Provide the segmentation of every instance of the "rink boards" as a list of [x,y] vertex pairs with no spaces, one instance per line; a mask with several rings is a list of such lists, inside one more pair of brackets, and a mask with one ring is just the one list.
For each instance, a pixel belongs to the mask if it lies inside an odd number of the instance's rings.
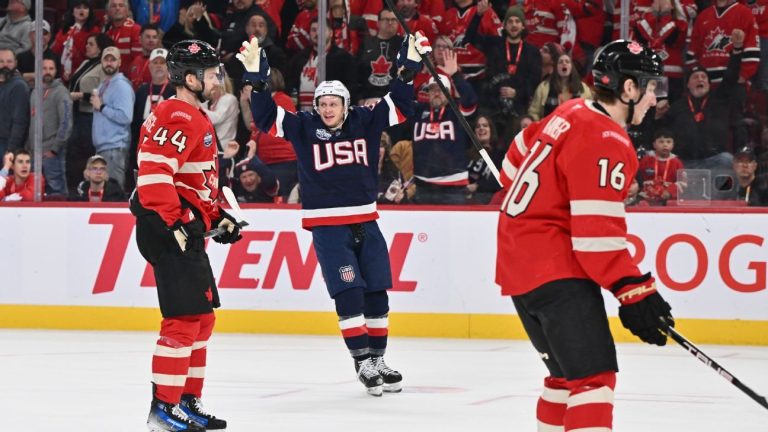
[[[0,208],[0,241],[5,251],[0,262],[0,327],[17,328],[155,330],[159,317],[153,275],[135,246],[134,219],[124,207],[11,206]],[[660,290],[672,306],[680,330],[699,343],[768,344],[768,293],[766,289],[768,250],[765,239],[768,213],[646,212],[629,214],[629,248],[642,270],[655,273]],[[390,246],[394,286],[391,292],[391,333],[402,336],[510,338],[525,338],[509,298],[502,297],[494,283],[496,211],[464,209],[450,211],[412,207],[381,211],[380,227]],[[328,298],[308,232],[300,228],[300,210],[262,207],[243,210],[250,224],[240,243],[228,247],[210,242],[207,248],[219,286],[223,307],[218,312],[218,331],[267,333],[334,334],[338,332],[332,301]],[[619,341],[633,340],[615,319],[617,304],[609,295],[605,302]]]

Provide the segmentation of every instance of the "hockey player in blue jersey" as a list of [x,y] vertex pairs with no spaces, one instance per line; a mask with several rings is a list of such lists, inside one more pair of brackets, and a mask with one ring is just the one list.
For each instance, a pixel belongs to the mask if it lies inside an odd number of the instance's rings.
[[390,92],[374,107],[350,106],[350,93],[340,81],[325,81],[319,84],[314,93],[313,112],[290,113],[275,104],[268,87],[270,70],[265,52],[259,48],[257,39],[246,41],[237,57],[247,69],[243,79],[253,86],[251,101],[253,120],[261,130],[289,140],[293,145],[297,156],[303,213],[302,226],[312,231],[313,243],[329,294],[334,299],[342,336],[353,358],[359,380],[365,385],[369,394],[380,397],[383,391],[400,392],[402,375],[387,366],[383,358],[387,344],[389,307],[387,291],[392,285],[388,248],[376,222],[378,215],[376,207],[378,188],[377,174],[380,138],[384,128],[400,123],[413,114],[414,98],[412,79],[422,67],[421,56],[432,51],[428,41],[421,33],[405,38],[397,58],[398,78],[390,82]]

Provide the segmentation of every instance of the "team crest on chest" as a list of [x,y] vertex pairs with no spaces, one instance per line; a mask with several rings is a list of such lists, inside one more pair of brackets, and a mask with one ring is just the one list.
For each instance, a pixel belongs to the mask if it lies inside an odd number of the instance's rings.
[[339,270],[340,276],[342,281],[349,283],[353,282],[355,280],[355,276],[354,269],[351,265],[347,265],[339,268]]
[[206,148],[207,148],[211,146],[213,142],[213,137],[211,133],[209,132],[204,136],[203,143]]
[[316,132],[316,137],[321,140],[327,140],[331,139],[332,136],[330,132],[325,129],[317,129]]

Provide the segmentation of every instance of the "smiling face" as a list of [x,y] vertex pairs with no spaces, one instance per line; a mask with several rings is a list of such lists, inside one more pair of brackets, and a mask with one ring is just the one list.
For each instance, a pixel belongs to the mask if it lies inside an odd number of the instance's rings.
[[343,100],[340,96],[330,95],[320,96],[317,103],[318,109],[318,113],[326,127],[333,129],[337,128],[344,122],[344,113],[345,109]]
[[483,116],[478,118],[475,127],[475,133],[478,139],[481,144],[489,143],[491,139],[491,126],[488,118]]

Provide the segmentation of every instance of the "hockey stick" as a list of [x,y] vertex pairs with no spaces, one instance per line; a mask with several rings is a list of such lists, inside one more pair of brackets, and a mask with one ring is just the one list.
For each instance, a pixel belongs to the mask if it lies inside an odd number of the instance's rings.
[[[235,196],[231,189],[224,185],[222,192],[227,203],[231,207],[232,215],[237,220],[236,224],[241,228],[245,227],[249,225],[245,219]],[[227,230],[223,227],[218,227],[204,233],[204,238],[214,237],[222,234]]]
[[[474,132],[461,112],[447,89],[439,78],[437,70],[427,55],[420,54],[424,63],[434,80],[437,84],[446,98],[449,105],[459,120],[459,122],[469,137],[472,143],[482,157],[500,186],[503,186],[500,179],[500,173],[488,154],[487,150],[478,142]],[[395,15],[399,23],[403,28],[407,35],[412,35],[412,32],[394,5],[392,0],[385,0],[387,5]]]
[[768,409],[768,401],[765,397],[758,394],[740,381],[740,380],[703,352],[695,345],[681,334],[673,327],[668,325],[662,317],[662,330],[682,347],[703,363],[709,366],[713,369],[721,376],[730,382],[739,389],[766,409]]

